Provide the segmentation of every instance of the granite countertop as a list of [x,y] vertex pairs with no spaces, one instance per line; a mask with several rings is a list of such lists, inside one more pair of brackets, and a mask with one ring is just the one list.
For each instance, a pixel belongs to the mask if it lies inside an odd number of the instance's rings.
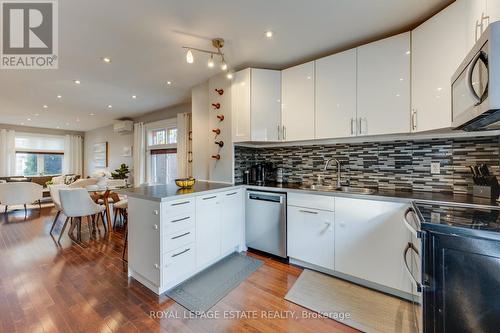
[[188,196],[201,193],[208,193],[215,192],[227,189],[234,188],[234,185],[224,183],[220,183],[201,181],[196,181],[195,185],[189,189],[182,189],[174,184],[143,186],[120,190],[119,193],[131,197],[157,201],[165,201],[182,196]]
[[343,192],[303,189],[301,183],[268,183],[264,185],[242,185],[248,188],[262,190],[283,190],[289,192],[299,192],[315,194],[328,195],[339,197],[346,197],[388,201],[403,202],[413,201],[425,203],[440,203],[460,205],[477,205],[495,209],[500,209],[500,202],[487,199],[474,197],[470,195],[463,195],[447,193],[424,192],[410,191],[386,190],[377,190],[373,193],[369,194],[347,193]]
[[255,190],[307,193],[340,197],[344,197],[386,201],[403,202],[408,202],[412,201],[424,203],[471,206],[479,206],[496,209],[500,209],[500,202],[482,198],[477,198],[470,195],[462,195],[445,193],[387,190],[377,190],[373,193],[369,194],[349,193],[333,191],[326,191],[306,189],[301,188],[301,183],[268,183],[264,185],[232,184],[201,181],[197,181],[192,189],[181,189],[174,184],[164,185],[155,185],[124,189],[120,190],[119,193],[132,197],[156,201],[166,201],[183,196],[189,196],[202,193],[206,194],[242,187]]

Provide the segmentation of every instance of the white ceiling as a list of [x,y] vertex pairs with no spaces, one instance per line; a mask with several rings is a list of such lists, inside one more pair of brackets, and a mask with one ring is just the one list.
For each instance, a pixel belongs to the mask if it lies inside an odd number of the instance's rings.
[[[0,70],[0,123],[75,130],[88,130],[113,123],[114,119],[133,116],[188,101],[191,87],[206,80],[217,72],[218,68],[210,69],[206,67],[207,56],[195,53],[195,64],[186,64],[183,45],[201,48],[210,48],[210,38],[221,37],[227,41],[224,49],[229,67],[238,69],[247,66],[282,69],[294,64],[394,32],[415,24],[453,1],[448,0],[267,0],[65,0],[59,2],[59,70]],[[263,33],[270,28],[274,33],[273,39],[267,39]],[[99,59],[104,56],[112,57],[112,63],[106,64]],[[80,85],[73,84],[74,79],[82,80]],[[110,110],[106,106],[110,104],[114,107]],[[41,108],[45,103],[49,109]],[[166,81],[173,81],[169,87]]]

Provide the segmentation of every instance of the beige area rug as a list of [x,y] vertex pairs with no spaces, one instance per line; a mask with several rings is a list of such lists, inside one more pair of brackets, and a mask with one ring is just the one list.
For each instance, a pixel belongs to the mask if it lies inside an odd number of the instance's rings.
[[385,333],[398,332],[409,332],[414,333],[419,331],[415,325],[413,306],[410,302],[391,296],[336,278],[310,270],[304,270],[284,299],[329,317],[339,322],[365,332],[381,332]]

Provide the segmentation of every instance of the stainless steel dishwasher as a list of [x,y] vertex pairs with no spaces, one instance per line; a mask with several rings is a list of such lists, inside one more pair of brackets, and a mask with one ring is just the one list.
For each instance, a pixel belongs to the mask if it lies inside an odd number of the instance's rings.
[[286,220],[286,193],[252,191],[248,190],[246,197],[246,245],[250,248],[269,253],[283,258],[287,258],[287,242],[286,235],[287,231]]

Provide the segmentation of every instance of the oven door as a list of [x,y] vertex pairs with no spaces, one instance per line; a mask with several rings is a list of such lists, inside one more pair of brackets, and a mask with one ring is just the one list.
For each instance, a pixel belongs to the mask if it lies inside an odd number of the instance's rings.
[[452,123],[453,127],[458,129],[463,128],[470,123],[475,121],[489,110],[488,96],[489,80],[488,55],[488,43],[486,43],[472,58],[468,65],[465,67],[452,84]]
[[422,289],[421,282],[421,242],[419,238],[420,228],[420,222],[416,213],[413,207],[409,207],[406,211],[404,215],[403,221],[408,230],[408,242],[403,253],[404,267],[408,277],[412,283],[412,302],[414,326],[414,332],[422,332],[423,325],[422,318],[422,297],[421,293]]

